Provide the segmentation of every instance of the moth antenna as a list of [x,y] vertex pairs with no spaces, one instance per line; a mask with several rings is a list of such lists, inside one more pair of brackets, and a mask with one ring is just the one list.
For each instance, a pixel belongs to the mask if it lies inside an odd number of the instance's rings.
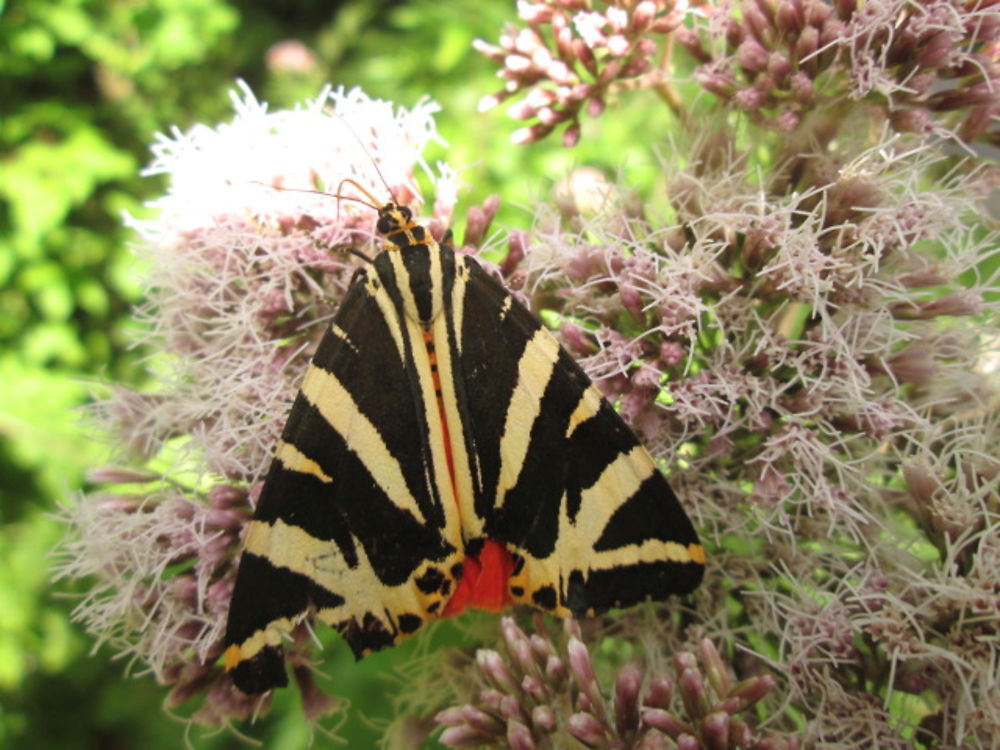
[[369,205],[377,211],[378,209],[378,202],[376,198],[360,184],[351,178],[344,178],[339,182],[336,195],[341,198],[341,188],[346,184],[353,186],[372,202]]
[[[352,201],[366,206],[377,212],[380,206],[355,197],[340,194],[339,189],[345,182],[353,185],[369,198],[374,200],[370,193],[354,181],[349,179],[342,180],[337,193],[331,194],[324,191],[309,189],[290,188],[272,185],[259,181],[253,180],[249,183],[256,184],[275,190],[291,192],[296,192],[319,195],[326,197],[335,197],[338,201],[338,221],[339,219],[339,200],[345,200]],[[369,263],[373,260],[357,249],[351,248],[349,252]]]
[[371,202],[347,195],[343,195],[339,193],[339,186],[337,193],[328,193],[324,191],[311,189],[293,188],[272,185],[261,181],[251,180],[249,184],[257,184],[274,190],[290,192],[295,192],[319,195],[329,197],[356,202],[366,206],[376,211],[379,211],[379,206],[371,194],[351,179],[345,179],[340,184],[342,185],[346,182],[351,184],[358,188],[367,197],[373,201]]
[[[340,115],[335,110],[331,109],[330,112],[340,120],[358,143],[372,164],[375,171],[391,199],[396,200],[389,185],[376,161],[368,148],[357,133],[348,122],[345,118]],[[363,191],[370,197],[369,192]],[[355,186],[359,187],[355,181]]]

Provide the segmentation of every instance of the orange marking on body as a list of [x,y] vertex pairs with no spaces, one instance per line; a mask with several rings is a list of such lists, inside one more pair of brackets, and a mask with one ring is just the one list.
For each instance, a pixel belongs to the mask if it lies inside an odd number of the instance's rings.
[[450,432],[443,402],[440,375],[438,369],[436,352],[434,347],[432,331],[424,330],[423,336],[432,375],[432,381],[441,423],[448,470],[453,492],[453,496],[457,495],[457,488],[455,480],[455,469],[451,445]]
[[[463,563],[462,574],[454,593],[445,607],[442,616],[450,616],[458,614],[467,608],[476,608],[499,613],[511,604],[508,581],[514,570],[514,559],[503,543],[493,540],[485,540],[478,556],[467,555]],[[449,427],[442,396],[441,382],[432,332],[425,329],[423,336],[428,358],[441,424],[449,475],[454,494],[457,498],[457,490]]]
[[496,612],[502,611],[512,604],[508,583],[514,569],[514,559],[503,543],[488,538],[484,543],[478,557],[470,555],[465,558],[462,575],[454,593],[444,609],[443,616],[451,616],[459,614],[467,608],[473,608]]
[[243,659],[239,645],[233,644],[226,649],[223,656],[225,671],[232,671]]

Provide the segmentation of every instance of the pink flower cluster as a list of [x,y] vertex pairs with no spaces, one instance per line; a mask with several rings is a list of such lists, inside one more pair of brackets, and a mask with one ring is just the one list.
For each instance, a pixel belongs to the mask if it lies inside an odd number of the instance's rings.
[[612,694],[608,697],[599,683],[591,653],[582,641],[578,624],[567,621],[568,638],[560,645],[537,620],[538,634],[527,635],[510,617],[500,621],[504,654],[489,649],[477,652],[475,662],[484,684],[474,703],[443,710],[435,718],[445,729],[440,738],[443,745],[454,748],[498,745],[517,750],[535,750],[552,747],[551,738],[565,735],[590,748],[617,748],[621,750],[702,749],[797,750],[799,740],[774,732],[757,732],[750,711],[776,684],[769,675],[754,676],[738,683],[712,642],[705,638],[698,646],[701,663],[693,653],[679,651],[672,660],[676,677],[654,676],[647,681],[641,668],[629,663],[617,671]]
[[[806,716],[809,741],[904,747],[908,733],[933,741],[987,748],[1000,715],[994,670],[1000,607],[1000,579],[991,566],[1000,532],[1000,507],[996,503],[998,412],[996,301],[1000,291],[995,264],[996,236],[974,233],[976,205],[998,182],[989,170],[957,169],[929,184],[948,160],[928,143],[882,129],[873,143],[800,158],[799,190],[787,192],[783,164],[771,189],[765,191],[732,148],[730,165],[697,158],[719,138],[696,140],[685,168],[666,164],[673,215],[636,220],[628,203],[611,192],[600,212],[584,214],[568,199],[559,215],[546,208],[535,232],[518,236],[518,268],[534,304],[568,320],[562,338],[668,468],[672,482],[709,537],[715,534],[706,581],[696,595],[696,630],[753,649],[784,677],[790,703]],[[607,623],[616,632],[649,639],[649,622],[629,611]],[[922,695],[919,711],[888,710],[885,702],[902,693]],[[791,728],[779,712],[771,726]],[[675,616],[666,604],[659,611],[665,621]],[[737,605],[741,615],[720,615]]]
[[[171,689],[167,703],[172,709],[199,695],[208,697],[191,719],[214,726],[267,708],[235,691],[219,666],[223,631],[244,529],[290,405],[309,360],[359,261],[348,251],[374,241],[373,210],[352,201],[349,185],[342,198],[314,191],[333,190],[347,177],[374,195],[389,195],[418,209],[421,203],[413,172],[425,143],[436,136],[429,103],[408,112],[353,91],[325,91],[301,109],[271,113],[246,88],[234,100],[237,116],[228,124],[160,137],[149,173],[168,173],[171,191],[154,204],[156,219],[134,223],[142,239],[138,251],[149,265],[152,288],[142,314],[149,326],[141,343],[157,354],[149,364],[156,392],[141,393],[120,387],[93,408],[93,415],[114,438],[120,462],[149,464],[150,470],[101,469],[91,479],[110,486],[66,511],[74,532],[61,549],[61,575],[94,578],[95,582],[76,609],[76,617],[100,639],[137,661]],[[335,710],[337,703],[316,689],[309,664],[314,646],[303,623],[287,651],[310,719]],[[435,179],[437,194],[432,232],[449,223],[456,190],[450,173],[445,169]],[[469,245],[486,233],[497,206],[492,200],[477,211]]]
[[996,0],[887,0],[875,3],[856,0],[745,0],[734,13],[729,2],[688,4],[670,0],[602,3],[599,11],[575,0],[519,1],[518,14],[525,27],[507,27],[498,46],[477,40],[476,49],[501,66],[498,75],[506,80],[505,88],[481,101],[486,110],[514,95],[526,94],[509,109],[512,118],[536,122],[515,132],[513,141],[526,144],[545,136],[564,123],[563,144],[573,146],[580,138],[579,114],[600,115],[610,94],[638,88],[653,88],[688,123],[695,113],[682,107],[674,86],[684,66],[671,60],[670,51],[674,40],[697,63],[694,77],[702,87],[748,115],[755,123],[777,131],[820,133],[820,142],[828,141],[859,102],[876,107],[897,131],[944,135],[969,143],[978,140],[998,143],[1000,18]]
[[824,113],[827,118],[841,117],[850,100],[863,99],[879,108],[896,130],[907,132],[951,131],[967,143],[982,138],[995,143],[1000,136],[995,120],[998,113],[1000,18],[995,0],[935,0],[929,3],[900,0],[873,2],[806,0],[750,0],[741,4],[742,19],[728,14],[721,6],[709,12],[710,22],[706,31],[685,28],[677,31],[678,41],[702,64],[695,76],[703,87],[750,114],[759,123],[792,132],[812,113]]
[[580,112],[596,117],[603,111],[608,94],[624,86],[655,85],[663,80],[652,59],[659,48],[654,39],[663,37],[676,29],[683,20],[685,3],[672,0],[643,0],[636,2],[583,3],[578,0],[545,0],[541,3],[522,0],[518,5],[518,15],[525,27],[508,26],[497,46],[478,39],[474,44],[477,50],[503,67],[497,74],[507,82],[502,90],[480,100],[480,110],[488,110],[516,94],[527,91],[526,96],[510,108],[510,115],[518,120],[535,122],[515,132],[513,139],[516,143],[526,144],[542,138],[563,124],[563,143],[571,147],[580,139]]

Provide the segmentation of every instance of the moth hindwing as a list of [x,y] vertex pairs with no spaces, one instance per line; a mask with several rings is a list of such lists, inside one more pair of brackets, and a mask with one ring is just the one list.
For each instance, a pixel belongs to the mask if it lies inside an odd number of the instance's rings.
[[340,632],[357,657],[399,642],[426,622],[472,606],[495,610],[520,602],[560,616],[588,614],[693,590],[702,578],[704,554],[690,521],[646,450],[551,333],[472,258],[437,244],[405,207],[389,202],[378,211],[385,248],[355,280],[312,360],[291,410],[245,540],[225,634],[225,664],[240,690],[256,694],[287,683],[280,640],[308,611]]

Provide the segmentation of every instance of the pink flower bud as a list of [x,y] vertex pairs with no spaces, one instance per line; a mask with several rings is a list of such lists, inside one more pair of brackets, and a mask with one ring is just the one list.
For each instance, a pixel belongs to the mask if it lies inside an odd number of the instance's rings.
[[694,75],[696,81],[706,90],[723,98],[729,98],[735,93],[736,89],[735,83],[725,74],[715,72],[704,66],[696,71]]
[[494,739],[488,736],[484,736],[471,727],[463,725],[446,728],[438,740],[442,745],[453,748],[478,747]]
[[894,316],[899,319],[910,320],[926,320],[941,316],[950,316],[961,317],[975,315],[981,310],[982,299],[978,292],[971,290],[959,290],[939,298],[920,302],[900,303],[895,305],[891,308]]
[[607,38],[605,45],[611,55],[615,57],[623,57],[629,53],[631,45],[628,39],[623,34],[615,34]]
[[801,72],[797,72],[791,76],[789,83],[789,88],[797,103],[805,105],[809,104],[813,99],[814,95],[812,78]]
[[517,129],[511,136],[511,141],[516,145],[526,145],[538,140],[547,135],[551,132],[553,126],[548,126],[540,124],[536,124],[531,126]]
[[560,84],[573,85],[577,83],[579,79],[567,65],[563,60],[553,60],[551,64],[545,69],[545,74],[554,82]]
[[225,484],[214,485],[209,491],[207,499],[212,506],[221,510],[238,509],[245,509],[248,504],[248,494],[246,488]]
[[521,721],[522,723],[529,720],[521,703],[519,697],[512,695],[503,695],[500,704],[500,714],[506,721]]
[[656,3],[651,0],[642,0],[634,8],[631,15],[630,30],[634,33],[640,33],[646,30],[655,17],[657,10]]
[[674,33],[674,39],[698,62],[704,64],[711,61],[712,57],[705,49],[698,34],[694,30],[684,26],[680,26]]
[[520,693],[518,682],[510,672],[502,658],[497,652],[481,648],[476,654],[476,663],[485,678],[500,690],[510,694],[516,695]]
[[933,347],[929,344],[918,342],[909,346],[889,359],[887,363],[888,368],[898,381],[909,382],[919,385],[926,385],[932,380],[937,368]]
[[514,38],[514,50],[529,58],[540,49],[545,49],[545,42],[535,30],[531,28],[523,28],[518,31]]
[[562,138],[563,147],[570,148],[575,147],[579,142],[581,135],[581,129],[578,121],[574,121],[563,131]]
[[664,709],[658,708],[643,707],[640,712],[643,724],[658,730],[675,739],[682,734],[691,732],[692,728],[687,724],[679,719],[672,713]]
[[639,725],[639,697],[643,680],[643,672],[634,665],[627,665],[620,670],[615,684],[614,703],[616,726],[619,736],[636,731]]
[[762,6],[752,2],[744,2],[741,7],[743,18],[744,26],[754,38],[761,42],[767,39],[771,30],[769,19],[762,10]]
[[473,705],[466,705],[460,708],[462,721],[466,725],[474,729],[481,734],[488,736],[501,734],[503,730],[503,722],[497,717]]
[[333,714],[342,706],[341,701],[334,697],[328,695],[316,685],[315,674],[312,669],[304,666],[295,666],[293,670],[293,675],[301,697],[301,703],[305,717],[311,724],[324,717]]
[[532,725],[542,731],[548,733],[552,732],[556,729],[557,723],[557,718],[555,713],[552,708],[546,705],[537,705],[532,710]]
[[997,100],[998,96],[995,90],[996,84],[989,84],[984,83],[971,86],[935,92],[927,99],[927,105],[931,110],[942,111],[974,107],[993,103]]
[[508,116],[516,120],[527,120],[536,116],[537,109],[533,106],[526,99],[514,103],[508,107],[507,112]]
[[317,62],[316,54],[300,41],[296,40],[286,40],[273,45],[266,51],[266,66],[273,71],[284,71],[301,73],[310,71],[316,68]]
[[819,47],[826,48],[837,43],[844,38],[846,32],[845,25],[837,19],[831,19],[825,22],[820,30],[819,39]]
[[695,668],[686,668],[681,673],[678,680],[678,689],[687,713],[690,717],[698,719],[708,715],[711,706],[701,673]]
[[801,121],[801,117],[797,112],[789,111],[783,111],[778,117],[774,119],[774,127],[778,130],[783,132],[790,133],[796,130]]
[[530,675],[524,677],[521,682],[521,689],[537,703],[543,703],[549,700],[551,696],[545,684],[539,679]]
[[765,105],[767,98],[763,92],[753,88],[746,88],[737,92],[733,98],[735,103],[742,108],[751,111],[759,109]]
[[556,656],[547,657],[544,671],[547,681],[554,686],[558,686],[565,682],[569,677],[569,673],[563,660]]
[[714,644],[709,639],[705,638],[699,642],[699,650],[706,675],[714,691],[719,695],[728,695],[732,684],[728,670]]
[[775,24],[776,28],[789,38],[795,38],[801,31],[803,27],[805,19],[801,0],[793,0],[795,1],[778,2],[775,14]]
[[922,67],[929,68],[947,67],[949,60],[955,53],[956,43],[960,41],[955,39],[953,35],[942,31],[923,44],[916,56],[916,63]]
[[832,11],[830,7],[822,2],[818,2],[814,0],[806,0],[805,9],[805,19],[807,24],[819,28],[830,18]]
[[606,747],[609,739],[607,730],[601,722],[589,713],[573,713],[566,722],[566,729],[569,734],[590,748],[602,748]]
[[621,32],[629,27],[629,14],[625,9],[615,6],[611,6],[605,12],[605,17],[607,20],[607,25],[615,32]]
[[477,112],[484,112],[494,108],[510,95],[505,92],[498,94],[493,94],[482,97],[477,104]]
[[453,706],[445,709],[439,712],[434,716],[434,720],[437,724],[448,727],[461,725],[465,722],[464,715],[464,707]]
[[782,53],[775,51],[768,56],[767,70],[774,80],[779,81],[783,81],[792,71],[792,67],[788,60]]
[[526,253],[526,245],[527,237],[525,233],[520,231],[513,231],[508,237],[508,250],[506,255],[500,266],[500,272],[505,278],[510,276],[524,258]]
[[544,125],[552,127],[565,119],[565,114],[562,112],[551,107],[542,107],[536,114],[539,121]]
[[935,670],[929,663],[917,661],[904,661],[897,666],[893,684],[895,688],[915,695],[919,695],[933,686],[936,677]]
[[767,69],[768,65],[769,57],[768,53],[760,43],[754,39],[746,39],[740,46],[737,51],[736,56],[738,63],[745,69],[756,72],[761,72]]
[[703,719],[700,726],[700,732],[704,750],[728,750],[729,744],[730,715],[723,712],[713,712]]
[[729,741],[731,746],[740,747],[750,747],[753,740],[753,734],[748,724],[741,720],[733,718],[730,723],[729,734]]
[[517,4],[517,12],[520,19],[531,25],[537,25],[546,24],[550,22],[555,12],[553,8],[542,3],[525,2],[524,0],[520,0]]
[[511,750],[536,750],[537,745],[530,729],[524,724],[518,721],[510,720],[507,725],[507,730],[506,734],[507,746]]
[[87,481],[96,484],[117,483],[121,484],[128,483],[144,483],[153,481],[159,477],[156,473],[140,471],[114,466],[104,466],[89,470],[87,474]]
[[816,69],[816,62],[813,57],[818,49],[819,45],[819,33],[816,28],[809,26],[804,29],[796,41],[795,50],[795,55],[801,66],[808,74],[812,75]]
[[902,471],[910,495],[919,503],[929,507],[941,491],[941,486],[939,481],[927,467],[920,465],[912,464],[903,466]]
[[740,712],[745,711],[759,701],[775,687],[775,680],[769,675],[750,678],[741,682],[733,688],[729,696],[740,700]]
[[532,68],[532,62],[530,58],[520,54],[509,54],[504,59],[504,68],[515,75],[522,75]]
[[547,47],[538,47],[537,49],[533,50],[530,56],[533,63],[536,68],[544,70],[554,63],[554,57]]

